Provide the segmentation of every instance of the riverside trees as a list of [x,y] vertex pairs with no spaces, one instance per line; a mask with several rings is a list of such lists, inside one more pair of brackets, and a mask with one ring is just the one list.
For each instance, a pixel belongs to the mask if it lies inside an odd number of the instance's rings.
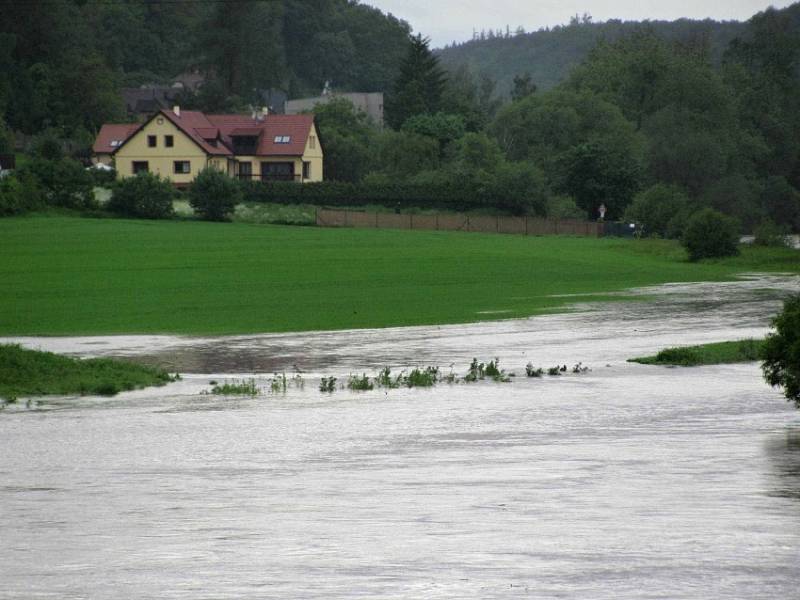
[[782,312],[777,315],[773,321],[773,325],[776,331],[768,335],[763,348],[762,355],[763,359],[762,368],[766,380],[771,386],[781,386],[787,399],[794,402],[800,409],[800,295],[796,295],[785,302]]

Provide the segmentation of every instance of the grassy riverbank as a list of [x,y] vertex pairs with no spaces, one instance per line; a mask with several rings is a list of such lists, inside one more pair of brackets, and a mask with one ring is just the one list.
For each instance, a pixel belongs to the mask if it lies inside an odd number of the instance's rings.
[[0,397],[10,402],[19,397],[50,395],[69,395],[74,394],[112,396],[122,391],[162,385],[175,380],[170,374],[164,371],[113,359],[77,359],[52,353],[24,349],[17,345],[0,345]]
[[468,234],[454,232],[339,229],[182,221],[146,221],[35,216],[0,220],[0,335],[40,334],[45,335],[149,333],[216,334],[294,331],[452,323],[527,316],[557,310],[580,299],[593,299],[628,288],[668,282],[730,280],[743,271],[800,271],[800,254],[786,249],[746,248],[738,258],[695,264],[687,263],[684,250],[677,243],[662,241]]
[[676,366],[696,366],[748,362],[759,361],[760,351],[764,340],[746,339],[735,341],[713,343],[695,346],[670,348],[662,350],[654,356],[635,358],[628,361],[642,364]]

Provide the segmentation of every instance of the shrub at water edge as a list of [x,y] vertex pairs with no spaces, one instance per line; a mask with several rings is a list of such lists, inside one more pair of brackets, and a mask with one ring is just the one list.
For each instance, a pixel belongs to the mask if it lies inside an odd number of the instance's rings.
[[796,295],[785,302],[782,312],[777,315],[772,323],[776,331],[768,335],[762,350],[762,368],[765,380],[771,385],[782,387],[787,400],[795,402],[796,406],[800,409],[800,295]]

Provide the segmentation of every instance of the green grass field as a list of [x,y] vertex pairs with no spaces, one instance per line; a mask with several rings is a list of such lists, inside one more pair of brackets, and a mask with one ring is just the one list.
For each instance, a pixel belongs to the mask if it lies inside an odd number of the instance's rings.
[[577,298],[553,295],[582,294],[599,296],[632,287],[667,282],[732,279],[737,273],[768,270],[800,272],[800,253],[783,249],[746,249],[740,258],[691,265],[678,245],[671,242],[380,230],[335,229],[182,221],[142,221],[45,216],[0,219],[0,335],[38,334],[43,335],[145,333],[220,334],[293,331],[451,323],[526,316],[560,309]]
[[695,366],[751,362],[759,360],[761,349],[765,340],[745,339],[743,340],[712,343],[695,346],[668,348],[660,351],[657,355],[630,359],[627,361],[643,364],[673,366]]
[[25,349],[17,345],[0,345],[0,398],[13,402],[20,396],[33,396],[61,394],[101,395],[112,396],[123,391],[163,385],[176,379],[163,370],[130,363],[122,360],[102,358],[88,359],[78,359],[47,352]]

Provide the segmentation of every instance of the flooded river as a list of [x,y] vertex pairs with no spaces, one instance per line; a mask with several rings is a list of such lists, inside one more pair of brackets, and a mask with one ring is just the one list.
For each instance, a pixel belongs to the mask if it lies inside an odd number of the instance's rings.
[[[17,598],[546,598],[797,598],[800,587],[800,413],[763,383],[757,364],[675,369],[630,364],[625,359],[674,345],[762,336],[786,293],[800,290],[799,278],[768,277],[723,284],[670,285],[636,292],[648,301],[583,305],[569,314],[461,326],[222,338],[125,337],[103,338],[15,338],[26,345],[83,356],[120,356],[164,364],[184,374],[183,380],[162,388],[125,393],[113,398],[55,398],[33,408],[9,407],[0,414],[0,599]],[[463,374],[473,355],[485,361],[498,356],[502,367],[518,376],[509,383],[441,384],[434,389],[318,392],[318,377],[431,364]],[[264,386],[273,371],[300,372],[306,387],[244,399],[206,395],[211,380],[253,377]],[[523,375],[526,362],[545,367],[581,362],[592,369],[588,373],[529,379]]]

